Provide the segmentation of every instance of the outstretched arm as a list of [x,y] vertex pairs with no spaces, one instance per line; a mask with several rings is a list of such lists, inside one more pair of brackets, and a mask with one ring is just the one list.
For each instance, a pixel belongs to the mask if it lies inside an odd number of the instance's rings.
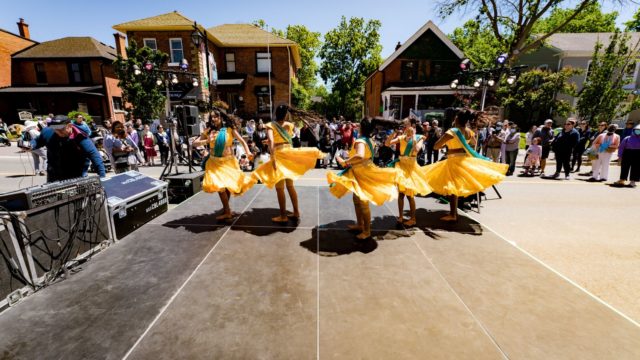
[[441,137],[440,137],[433,147],[434,149],[438,150],[445,146],[445,145],[449,140],[453,139],[453,136],[448,133],[446,133]]
[[247,143],[246,142],[238,132],[238,131],[234,129],[233,132],[234,137],[238,140],[243,147],[244,150],[246,155],[249,160],[249,161],[253,160],[253,155],[248,147]]

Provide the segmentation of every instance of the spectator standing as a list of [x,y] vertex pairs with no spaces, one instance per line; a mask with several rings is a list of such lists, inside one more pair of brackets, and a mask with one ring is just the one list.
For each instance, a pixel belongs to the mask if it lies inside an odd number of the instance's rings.
[[442,129],[438,126],[439,124],[437,120],[432,120],[431,126],[427,134],[428,134],[426,143],[427,155],[427,163],[430,164],[434,163],[438,161],[439,154],[439,150],[434,148],[435,144],[442,135]]
[[614,152],[617,151],[620,145],[620,136],[615,133],[616,127],[612,124],[607,127],[607,132],[599,135],[594,142],[593,147],[594,151],[597,155],[597,159],[593,162],[592,169],[592,177],[587,180],[591,182],[600,181],[605,181],[608,179],[608,175],[611,158]]
[[547,119],[542,127],[536,130],[533,137],[536,138],[540,138],[540,144],[542,148],[542,152],[540,162],[540,171],[543,176],[545,171],[546,165],[546,161],[549,156],[552,144],[554,137],[552,126],[553,124],[553,120]]
[[157,142],[159,149],[161,160],[161,165],[166,165],[168,162],[168,158],[170,147],[169,148],[170,137],[169,133],[167,133],[162,125],[157,125],[157,133],[155,134]]
[[38,137],[32,141],[32,149],[37,149],[43,147],[47,147],[47,182],[71,179],[86,176],[87,172],[86,164],[87,160],[94,164],[98,171],[99,177],[105,177],[105,168],[101,156],[93,143],[78,126],[72,124],[68,117],[63,115],[58,115],[53,118],[48,127],[44,128]]
[[146,156],[146,166],[154,166],[155,157],[157,156],[157,151],[156,153],[155,146],[157,141],[156,138],[150,130],[149,125],[144,125],[144,131],[143,140],[144,148]]
[[322,152],[326,154],[325,158],[322,161],[322,166],[323,168],[327,168],[331,163],[332,158],[331,155],[332,147],[331,140],[329,132],[324,132],[323,136],[320,140],[319,147]]
[[622,133],[621,140],[623,140],[627,137],[632,135],[634,130],[634,122],[630,120],[629,119],[626,123],[625,128]]
[[499,163],[500,161],[500,156],[502,141],[499,136],[500,132],[500,129],[496,123],[496,127],[493,127],[488,130],[488,137],[486,147],[486,153],[489,158],[494,162]]
[[254,133],[256,129],[255,121],[254,119],[250,119],[247,123],[247,124],[245,128],[246,136],[250,139],[252,138]]
[[[574,150],[571,164],[572,172],[579,172],[582,164],[582,157],[588,145],[587,144],[591,136],[591,130],[587,121],[581,120],[580,126],[578,130],[580,137],[580,139]],[[575,167],[577,163],[577,170]]]
[[510,132],[509,122],[508,120],[504,120],[502,124],[502,130],[500,131],[499,138],[501,139],[500,156],[500,162],[503,163],[507,164],[506,153],[506,138],[509,136]]
[[347,149],[351,147],[353,140],[353,127],[351,123],[349,122],[345,122],[340,128],[340,135],[342,143]]
[[135,150],[126,142],[127,136],[124,124],[120,122],[113,122],[111,131],[114,137],[112,148],[113,167],[116,174],[130,170],[129,156]]
[[529,147],[532,143],[534,136],[535,133],[537,129],[537,126],[533,125],[530,129],[525,135],[525,150],[528,150]]
[[257,126],[256,130],[253,134],[253,141],[258,148],[260,153],[269,152],[268,147],[268,141],[267,132],[265,128],[264,124],[261,123]]
[[558,178],[562,170],[564,169],[565,176],[565,180],[569,180],[571,170],[570,163],[570,159],[575,147],[579,140],[579,135],[578,131],[574,129],[575,119],[569,118],[566,122],[563,129],[553,141],[553,149],[555,154],[556,164],[556,169],[555,173],[547,178]]
[[19,140],[18,146],[23,147],[26,150],[30,150],[34,161],[34,169],[35,175],[46,175],[47,161],[46,147],[31,150],[31,141],[39,137],[44,126],[41,122],[25,121],[25,128],[22,133],[22,146],[21,145]]
[[520,140],[520,134],[515,123],[511,122],[509,124],[509,133],[506,137],[504,141],[506,163],[510,166],[506,174],[508,176],[512,176],[515,170],[516,160],[518,155]]
[[632,135],[629,136],[623,139],[618,150],[618,155],[621,166],[620,180],[619,180],[613,185],[618,186],[624,186],[628,177],[630,181],[629,186],[635,188],[638,181],[640,181],[640,124],[634,127]]

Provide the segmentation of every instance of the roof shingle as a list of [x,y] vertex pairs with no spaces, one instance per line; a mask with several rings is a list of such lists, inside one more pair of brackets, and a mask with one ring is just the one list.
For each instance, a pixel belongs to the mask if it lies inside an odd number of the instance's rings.
[[128,31],[159,29],[176,29],[191,28],[195,22],[176,11],[172,12],[155,16],[123,23],[113,26],[114,29],[125,33]]
[[[598,40],[603,43],[604,47],[608,46],[612,33],[555,33],[545,40],[545,43],[562,51],[569,52],[593,52],[595,45]],[[640,39],[640,32],[629,33],[631,37],[631,46],[635,45]]]
[[100,57],[112,60],[116,60],[116,51],[113,47],[106,45],[91,37],[67,37],[41,43],[14,55],[13,58],[63,58]]
[[264,46],[268,43],[273,46],[292,45],[296,45],[296,43],[290,40],[278,36],[262,29],[254,25],[248,24],[225,24],[213,27],[212,27],[207,30],[209,32],[224,46],[231,47],[241,47]]

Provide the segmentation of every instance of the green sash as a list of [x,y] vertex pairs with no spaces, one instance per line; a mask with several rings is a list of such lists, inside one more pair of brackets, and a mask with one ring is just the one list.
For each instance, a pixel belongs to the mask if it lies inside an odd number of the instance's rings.
[[[367,145],[368,146],[372,157],[374,156],[374,149],[372,144],[369,138],[365,137],[359,137],[358,140],[364,140]],[[351,170],[352,166],[350,165],[348,165],[341,171],[337,173],[338,176],[342,176],[343,175],[350,170]],[[355,142],[354,145],[355,147]]]
[[[411,156],[412,150],[413,152],[414,141],[414,137],[412,137],[407,143],[407,145],[404,152],[403,151],[403,156]],[[398,161],[399,163],[399,158],[397,158],[387,165],[387,167],[395,167],[395,165]]]
[[219,132],[216,137],[214,151],[214,156],[217,157],[222,157],[224,153],[224,150],[226,146],[226,142],[227,128],[223,127]]
[[475,151],[467,142],[461,131],[457,128],[452,128],[452,132],[455,134],[459,141],[463,146],[463,147],[468,154],[476,158],[483,159],[481,160],[491,161],[491,159],[487,157],[483,156]]
[[288,144],[292,144],[292,139],[290,135],[283,126],[282,126],[275,121],[272,121],[272,125],[273,124],[275,129],[280,135]]

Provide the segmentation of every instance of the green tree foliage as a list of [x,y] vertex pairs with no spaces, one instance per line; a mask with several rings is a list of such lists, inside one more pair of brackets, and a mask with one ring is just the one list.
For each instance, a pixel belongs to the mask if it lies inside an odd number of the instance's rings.
[[292,104],[296,107],[302,109],[308,109],[311,104],[311,97],[312,91],[307,90],[306,88],[301,85],[297,79],[292,79],[292,88],[291,92]]
[[300,46],[301,67],[298,71],[297,75],[299,84],[309,91],[312,91],[316,83],[316,74],[318,70],[318,67],[315,61],[315,58],[321,45],[321,33],[311,31],[303,25],[288,25],[285,31],[273,30],[275,34],[295,42]]
[[[619,12],[603,13],[602,8],[600,3],[596,2],[590,4],[557,32],[568,33],[603,32],[614,32],[616,29],[616,20]],[[554,8],[548,17],[542,19],[534,24],[532,34],[545,34],[550,32],[557,28],[569,18],[574,13],[576,9],[572,8],[573,9]]]
[[569,81],[571,77],[580,74],[583,70],[566,67],[557,72],[552,72],[547,70],[535,69],[522,73],[513,85],[509,85],[503,79],[497,92],[498,99],[508,112],[508,117],[524,129],[537,124],[542,120],[554,116],[567,116],[572,110],[571,106],[568,101],[556,98],[560,93],[572,96],[576,95],[576,84]]
[[633,17],[630,21],[623,23],[626,27],[626,31],[635,32],[639,32],[640,30],[640,9],[638,9],[635,13]]
[[[147,47],[139,48],[136,42],[132,40],[129,47],[126,49],[127,59],[122,58],[119,54],[114,63],[114,68],[119,81],[118,85],[122,90],[124,103],[132,104],[125,109],[135,118],[139,118],[145,121],[159,117],[163,110],[165,105],[165,97],[163,93],[163,88],[156,85],[157,75],[152,72],[148,72],[144,70],[144,63],[149,60],[154,66],[155,70],[164,64],[168,58],[167,54],[160,51],[155,51]],[[136,64],[142,71],[140,75],[135,75],[133,68]]]
[[[512,64],[520,55],[538,47],[552,34],[562,30],[572,20],[598,2],[594,0],[580,0],[576,3],[568,0],[522,0],[518,1],[506,0],[442,0],[438,6],[438,12],[442,18],[469,11],[477,11],[477,19],[480,23],[482,29],[485,24],[493,33],[497,41],[501,44],[501,48],[507,49],[509,60]],[[554,9],[570,4],[575,4],[575,8],[569,10],[566,16],[554,26],[550,26],[545,33],[537,34],[541,36],[533,37],[534,26],[545,16]],[[624,0],[619,0],[619,2],[627,2]]]
[[506,50],[496,38],[489,26],[478,21],[474,20],[469,20],[461,27],[454,29],[453,34],[449,35],[450,38],[455,45],[462,50],[466,57],[470,59],[476,69],[489,68],[495,66],[495,60],[498,54],[505,52]]
[[610,37],[610,41],[606,48],[599,42],[595,45],[587,78],[579,95],[577,106],[578,113],[593,124],[602,121],[609,121],[620,118],[629,112],[638,108],[640,104],[637,96],[631,101],[627,101],[631,95],[622,88],[632,81],[632,76],[627,76],[630,70],[635,68],[635,62],[638,55],[638,44],[629,45],[630,35],[617,31]]
[[334,112],[352,119],[359,117],[362,112],[362,102],[363,90],[362,85],[367,76],[373,72],[382,62],[379,29],[382,23],[377,20],[366,21],[362,18],[353,17],[348,20],[343,16],[338,26],[325,34],[324,41],[319,53],[322,63],[318,72],[322,79],[330,84],[332,92],[339,100]]

